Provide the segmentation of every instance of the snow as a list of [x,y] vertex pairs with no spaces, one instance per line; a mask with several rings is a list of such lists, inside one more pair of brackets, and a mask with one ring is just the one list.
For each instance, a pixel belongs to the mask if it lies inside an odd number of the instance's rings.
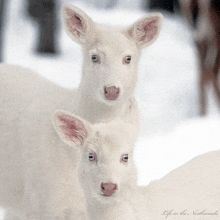
[[[172,170],[180,166],[199,154],[214,150],[218,150],[220,145],[220,121],[219,112],[213,96],[213,91],[209,91],[208,116],[201,118],[198,115],[198,76],[196,54],[189,30],[182,18],[176,15],[163,14],[165,18],[161,34],[156,42],[151,46],[143,51],[139,66],[139,78],[136,91],[136,95],[141,113],[141,132],[135,148],[135,159],[138,170],[138,184],[143,185],[147,184],[152,180],[160,178]],[[82,54],[79,46],[70,39],[65,32],[61,22],[61,14],[59,13],[60,22],[59,27],[59,44],[60,54],[57,56],[40,56],[34,52],[34,46],[36,42],[37,28],[36,24],[27,17],[26,9],[22,0],[10,0],[7,5],[7,15],[5,21],[5,37],[4,54],[5,62],[11,64],[16,64],[30,68],[41,75],[64,87],[71,88],[77,87],[80,80],[82,61]],[[109,10],[99,9],[78,2],[72,1],[74,5],[78,6],[88,14],[95,21],[101,24],[110,26],[117,25],[129,25],[136,20],[149,13],[140,9],[140,1],[135,5],[131,3],[129,10],[129,6],[124,7],[125,3],[121,0],[117,8]],[[64,0],[60,1],[60,8],[66,1]]]
[[212,117],[198,119],[196,118],[182,122],[171,132],[161,135],[156,135],[153,137],[140,137],[137,143],[135,154],[136,163],[138,168],[138,181],[139,185],[147,185],[151,180],[158,179],[164,176],[172,170],[182,165],[196,156],[204,153],[210,151],[218,150],[220,145],[219,131],[219,127],[220,123],[219,117]]

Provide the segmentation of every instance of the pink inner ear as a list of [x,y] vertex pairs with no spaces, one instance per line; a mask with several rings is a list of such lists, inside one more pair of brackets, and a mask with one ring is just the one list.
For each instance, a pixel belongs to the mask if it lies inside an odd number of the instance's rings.
[[137,28],[138,37],[138,41],[145,43],[145,42],[149,42],[154,38],[158,31],[158,18],[156,17],[149,17],[151,18],[146,18],[145,20],[141,22]]
[[85,32],[85,24],[83,22],[83,18],[82,20],[81,16],[69,9],[67,9],[66,12],[67,16],[68,14],[67,24],[69,31],[74,34],[75,32],[79,37],[80,33]]
[[63,124],[61,125],[60,126],[60,127],[66,137],[70,140],[74,142],[76,142],[77,139],[81,144],[82,146],[85,137],[87,136],[87,132],[83,123],[79,120],[75,118],[65,114],[63,114],[58,116],[59,121]]

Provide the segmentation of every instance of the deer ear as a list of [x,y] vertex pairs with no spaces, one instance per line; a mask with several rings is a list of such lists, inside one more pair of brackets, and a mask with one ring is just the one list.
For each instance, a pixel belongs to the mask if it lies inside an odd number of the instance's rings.
[[85,140],[90,132],[91,127],[90,123],[75,115],[67,112],[58,110],[54,113],[53,120],[55,129],[62,141],[70,146],[82,146]]
[[133,39],[138,47],[138,48],[142,49],[154,43],[154,42],[157,38],[160,32],[162,26],[163,18],[162,14],[158,13],[153,13],[139,20],[129,27],[126,31],[126,35]]
[[90,41],[91,40],[93,35],[93,31],[95,24],[85,13],[78,8],[69,4],[64,6],[62,12],[64,25],[69,36],[76,42],[80,44],[86,43],[86,41]]

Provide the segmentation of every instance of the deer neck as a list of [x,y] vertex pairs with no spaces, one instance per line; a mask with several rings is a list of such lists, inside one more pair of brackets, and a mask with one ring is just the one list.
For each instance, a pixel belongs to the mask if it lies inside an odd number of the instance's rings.
[[135,219],[135,213],[132,205],[132,201],[124,200],[117,201],[113,201],[108,203],[104,203],[95,199],[90,199],[90,201],[87,201],[87,205],[86,209],[87,213],[87,219],[90,220],[104,220],[102,219],[109,220],[119,220],[117,219],[126,220],[124,219],[128,220]]

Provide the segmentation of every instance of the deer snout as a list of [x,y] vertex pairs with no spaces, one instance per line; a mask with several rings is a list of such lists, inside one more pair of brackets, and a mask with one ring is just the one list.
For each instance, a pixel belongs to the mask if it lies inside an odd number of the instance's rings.
[[102,191],[104,196],[110,196],[114,194],[117,189],[117,185],[112,183],[101,183],[101,191]]
[[110,87],[105,87],[104,90],[105,97],[110,100],[114,100],[118,98],[120,92],[119,88],[114,87],[116,86],[112,86]]

